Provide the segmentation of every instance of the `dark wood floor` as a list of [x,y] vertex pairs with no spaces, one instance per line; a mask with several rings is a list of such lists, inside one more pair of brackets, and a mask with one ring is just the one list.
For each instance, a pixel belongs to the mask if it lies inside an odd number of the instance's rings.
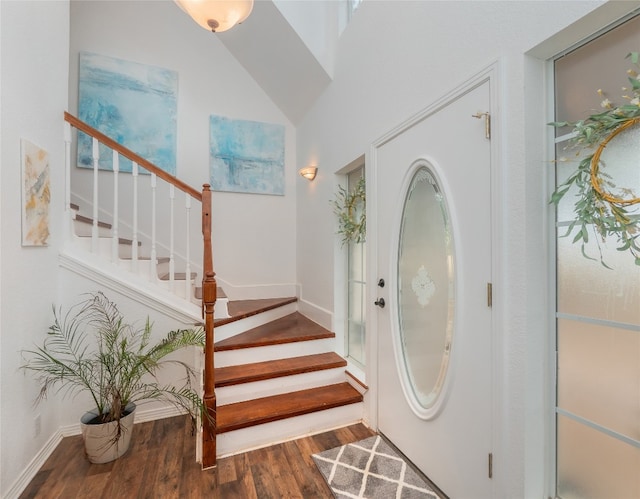
[[175,417],[136,425],[129,451],[120,460],[100,465],[92,465],[84,457],[81,436],[67,437],[62,441],[23,493],[20,498],[128,498],[237,498],[241,499],[328,498],[332,496],[310,455],[370,436],[374,433],[362,423],[218,460],[218,469],[203,471],[195,460],[195,437],[191,435],[190,424],[186,417]]

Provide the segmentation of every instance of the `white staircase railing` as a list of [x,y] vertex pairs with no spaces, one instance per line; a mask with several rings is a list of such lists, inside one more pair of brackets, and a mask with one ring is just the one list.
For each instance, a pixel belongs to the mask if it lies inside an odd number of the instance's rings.
[[[73,173],[86,177],[91,174],[90,199],[81,198],[85,205],[83,209],[91,215],[90,252],[121,266],[185,300],[195,304],[201,301],[196,298],[197,276],[203,277],[203,266],[193,260],[202,260],[203,253],[192,255],[191,226],[200,222],[198,213],[192,213],[192,198],[201,203],[202,194],[93,129],[76,118],[65,113],[66,189],[66,208],[69,220],[75,218],[69,207],[76,199],[72,199],[72,127],[91,136],[92,168]],[[109,147],[112,168],[108,170],[100,168],[102,145]],[[124,174],[120,164],[123,157],[132,161],[131,175]],[[157,227],[159,206],[168,219],[161,228]],[[106,236],[100,225],[101,220],[110,223],[110,236]],[[184,204],[176,202],[176,188],[184,194]],[[217,317],[227,315],[219,303]],[[164,256],[163,261],[169,264],[159,264],[159,256]],[[123,243],[130,247],[130,251],[123,250]],[[68,237],[75,238],[72,232]]]

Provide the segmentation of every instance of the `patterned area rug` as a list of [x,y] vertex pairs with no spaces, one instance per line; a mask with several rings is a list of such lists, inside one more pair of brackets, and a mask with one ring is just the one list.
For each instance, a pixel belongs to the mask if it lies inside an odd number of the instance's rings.
[[438,495],[411,467],[402,457],[379,436],[374,436],[366,439],[322,452],[312,456],[317,466],[337,499],[349,498],[384,499],[405,499],[424,498],[439,499]]

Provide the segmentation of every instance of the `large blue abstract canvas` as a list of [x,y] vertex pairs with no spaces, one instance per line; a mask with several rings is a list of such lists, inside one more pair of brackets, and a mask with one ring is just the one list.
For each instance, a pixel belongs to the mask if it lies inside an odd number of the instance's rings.
[[[178,74],[174,71],[85,52],[81,52],[79,64],[79,118],[160,168],[174,175],[176,171],[177,109]],[[82,167],[92,167],[92,150],[90,137],[80,133],[78,139],[78,165]],[[112,170],[112,156],[105,146],[101,146],[99,168]],[[131,162],[121,157],[120,171],[131,171]]]
[[210,173],[212,189],[218,191],[280,195],[284,195],[284,126],[280,125],[233,119],[212,115],[210,119]]

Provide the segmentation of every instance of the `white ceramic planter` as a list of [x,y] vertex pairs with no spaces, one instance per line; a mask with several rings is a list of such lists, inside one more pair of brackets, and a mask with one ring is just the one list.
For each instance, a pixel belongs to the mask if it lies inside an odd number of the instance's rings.
[[97,415],[97,411],[92,411],[85,413],[81,419],[81,423],[82,433],[85,445],[85,449],[87,457],[91,463],[98,464],[110,462],[122,456],[129,448],[133,428],[135,408],[135,404],[129,404],[126,409],[129,413],[120,420],[121,433],[117,441],[115,438],[117,434],[117,422],[113,422],[102,424],[88,424],[88,422],[94,419]]

